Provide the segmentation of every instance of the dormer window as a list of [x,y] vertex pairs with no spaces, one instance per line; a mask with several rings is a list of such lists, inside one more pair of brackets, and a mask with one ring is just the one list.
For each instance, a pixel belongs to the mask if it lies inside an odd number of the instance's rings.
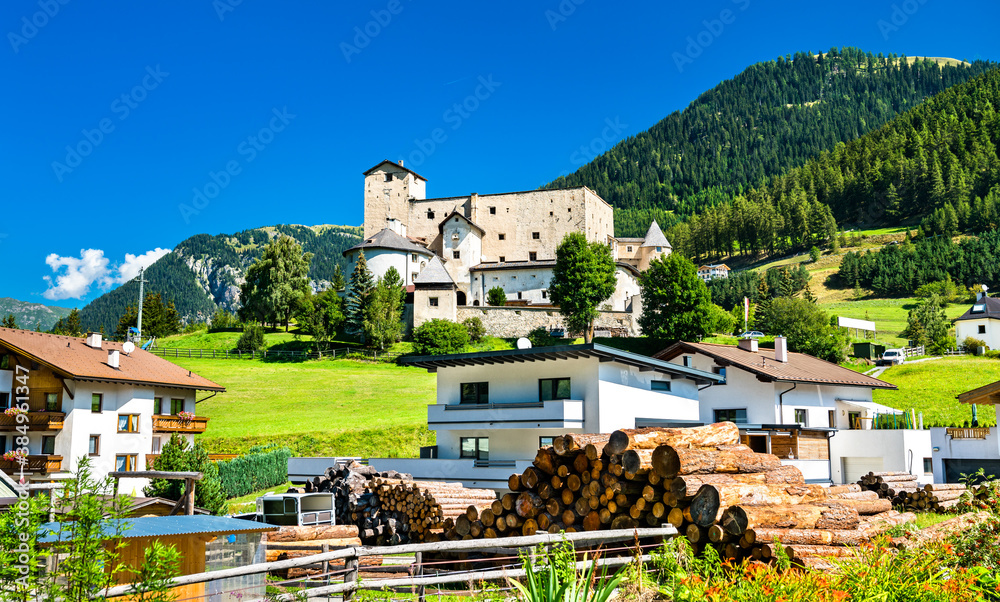
[[970,313],[984,313],[985,311],[985,305],[986,304],[983,303],[979,304],[975,304],[972,309]]

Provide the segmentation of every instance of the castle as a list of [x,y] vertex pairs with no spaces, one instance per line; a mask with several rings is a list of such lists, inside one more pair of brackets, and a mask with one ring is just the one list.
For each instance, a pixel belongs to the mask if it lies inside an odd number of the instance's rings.
[[[485,308],[479,313],[485,314],[487,291],[499,285],[507,295],[507,308],[528,309],[547,308],[546,318],[553,314],[547,288],[555,265],[555,250],[566,234],[581,231],[588,240],[608,244],[616,264],[617,290],[603,307],[604,311],[634,316],[628,329],[634,333],[634,322],[640,312],[638,275],[656,258],[669,254],[672,247],[654,221],[644,238],[615,238],[613,208],[587,187],[436,198],[426,198],[426,178],[398,163],[386,160],[364,172],[364,242],[344,252],[353,266],[362,250],[372,274],[378,277],[394,266],[413,295],[413,327],[433,318],[462,319],[466,308]],[[546,321],[554,328],[559,319]],[[624,320],[617,318],[617,323],[625,328]],[[606,327],[614,328],[614,318]]]

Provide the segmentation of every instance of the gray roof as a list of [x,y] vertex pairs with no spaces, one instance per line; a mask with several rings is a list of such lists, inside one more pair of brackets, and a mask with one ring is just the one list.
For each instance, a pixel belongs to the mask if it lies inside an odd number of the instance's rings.
[[644,241],[641,247],[661,247],[672,248],[655,220],[651,224],[644,238]]
[[475,228],[479,230],[481,235],[485,233],[485,229],[480,226],[467,217],[462,213],[455,209],[439,224],[439,229],[441,232],[453,216],[460,218]]
[[719,375],[598,344],[567,345],[458,354],[431,356],[404,357],[400,359],[401,363],[435,370],[440,367],[471,366],[490,364],[585,358],[595,357],[603,361],[612,361],[644,369],[649,369],[702,383],[713,384],[724,382],[725,378]]
[[412,174],[416,177],[422,180],[427,181],[427,179],[421,176],[412,170],[399,163],[391,161],[386,159],[380,162],[371,168],[362,173],[364,175],[368,175],[372,172],[386,163],[390,164],[394,167],[408,172]]
[[385,228],[361,243],[343,252],[345,256],[348,254],[361,249],[386,249],[395,250],[413,253],[419,253],[428,256],[433,256],[433,253],[425,247],[421,246],[398,234],[389,228]]
[[956,321],[986,319],[1000,319],[1000,298],[984,297],[975,302],[972,307],[959,317],[954,320]]
[[413,281],[414,285],[427,284],[450,284],[454,285],[454,281],[446,269],[442,261],[439,257],[435,256],[430,261],[426,267],[424,267]]
[[[212,515],[184,515],[178,516],[130,518],[118,521],[108,520],[101,526],[105,536],[114,536],[119,526],[122,530],[121,539],[129,539],[147,537],[159,537],[194,534],[227,534],[268,531],[274,530],[279,527],[258,522]],[[39,543],[52,543],[60,540],[60,529],[72,528],[64,523],[53,522],[41,525]],[[70,534],[62,532],[64,542]]]

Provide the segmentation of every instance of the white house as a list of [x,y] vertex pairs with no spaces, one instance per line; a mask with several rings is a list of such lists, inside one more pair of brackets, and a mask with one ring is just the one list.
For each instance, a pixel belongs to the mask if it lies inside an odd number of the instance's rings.
[[[933,471],[936,482],[951,483],[958,482],[961,474],[972,474],[983,468],[987,476],[992,475],[1000,476],[1000,438],[997,427],[981,427],[973,423],[972,427],[930,428],[933,450]],[[978,406],[995,406],[1000,411],[1000,381],[960,394],[958,400],[974,409]]]
[[956,342],[958,346],[962,346],[967,337],[971,337],[985,341],[989,349],[1000,349],[1000,298],[989,297],[981,293],[972,307],[959,317],[955,319]]
[[437,447],[423,450],[423,459],[369,459],[378,470],[396,470],[411,473],[418,479],[455,480],[470,486],[504,489],[511,471],[520,471],[529,466],[539,447],[549,444],[553,437],[567,433],[592,433],[657,424],[691,424],[699,422],[698,390],[723,381],[719,375],[595,344],[586,344],[436,356],[404,358],[404,363],[437,373],[437,403],[428,407],[428,427],[437,433]]
[[657,358],[723,376],[725,383],[700,391],[700,423],[728,420],[740,424],[745,443],[757,451],[777,454],[785,463],[798,466],[809,481],[836,483],[853,482],[868,471],[907,470],[924,478],[924,458],[931,458],[929,431],[886,429],[873,430],[880,416],[891,416],[902,412],[872,402],[873,389],[896,389],[894,385],[806,354],[788,352],[785,337],[775,337],[775,349],[759,348],[756,339],[741,340],[738,346],[679,342],[656,354]]
[[[198,391],[225,392],[224,387],[143,350],[135,349],[126,355],[121,343],[102,341],[101,334],[91,333],[86,339],[20,330],[0,328],[0,409],[20,408],[28,419],[0,412],[0,453],[23,448],[16,439],[27,436],[28,459],[26,478],[37,481],[50,481],[65,478],[76,469],[80,458],[89,457],[98,479],[115,470],[146,470],[172,433],[181,433],[189,440],[206,429],[208,418],[179,416],[180,412],[195,414]],[[147,479],[122,479],[121,492],[138,492],[147,484]],[[0,461],[0,468],[9,474],[19,473],[19,467],[12,461]]]
[[406,286],[412,285],[415,278],[434,256],[427,248],[416,244],[399,233],[388,228],[382,230],[376,234],[344,252],[353,269],[362,251],[369,269],[374,275],[383,276],[391,266],[396,269]]
[[724,264],[711,264],[698,267],[697,274],[702,280],[706,282],[719,278],[723,279],[728,278],[730,268]]

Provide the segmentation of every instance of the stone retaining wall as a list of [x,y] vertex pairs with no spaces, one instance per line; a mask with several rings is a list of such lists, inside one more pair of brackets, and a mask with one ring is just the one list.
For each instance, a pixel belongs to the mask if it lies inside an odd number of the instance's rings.
[[[525,336],[532,330],[542,326],[547,329],[558,328],[565,328],[565,323],[558,309],[548,308],[512,307],[476,307],[464,306],[457,309],[456,321],[460,322],[472,317],[477,317],[483,322],[487,335],[504,338],[512,338]],[[606,329],[620,330],[625,329],[632,336],[639,336],[639,328],[636,315],[630,312],[616,311],[599,311],[600,315],[595,322],[595,330]]]

